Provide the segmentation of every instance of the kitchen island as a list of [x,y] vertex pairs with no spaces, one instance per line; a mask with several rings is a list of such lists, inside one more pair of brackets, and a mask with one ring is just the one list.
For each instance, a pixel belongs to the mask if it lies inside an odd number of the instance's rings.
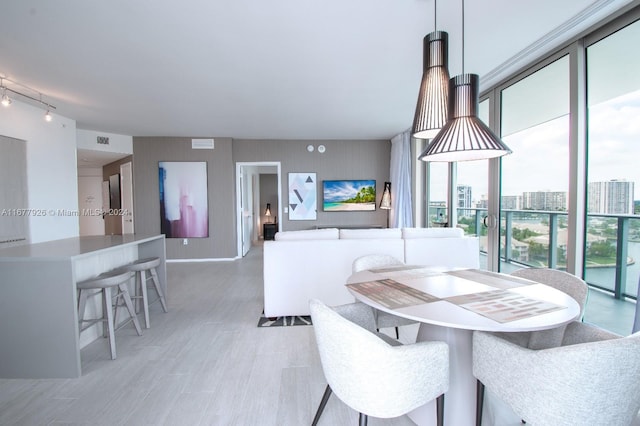
[[157,271],[162,289],[166,296],[166,252],[164,235],[133,235],[94,236],[78,237],[0,249],[0,378],[72,378],[81,376],[80,348],[102,335],[100,325],[84,332],[81,341],[78,330],[77,297],[76,283],[96,276],[103,272],[123,266],[135,260],[150,257],[159,257],[162,261]]

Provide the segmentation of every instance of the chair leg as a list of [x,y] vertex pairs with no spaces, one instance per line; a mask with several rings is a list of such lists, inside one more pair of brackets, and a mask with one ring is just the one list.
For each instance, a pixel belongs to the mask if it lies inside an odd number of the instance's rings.
[[323,411],[328,401],[328,400],[332,393],[332,391],[329,385],[327,385],[319,406],[312,422],[312,426],[316,426]]
[[367,426],[368,418],[369,417],[365,414],[361,413],[359,415],[359,426]]
[[399,340],[399,328],[397,327],[395,327],[396,337],[397,340]]
[[437,426],[443,426],[444,424],[444,394],[441,395],[436,398],[436,410],[437,422]]
[[476,413],[476,426],[481,426],[482,421],[483,405],[484,393],[485,387],[483,383],[479,380],[477,380],[477,384]]

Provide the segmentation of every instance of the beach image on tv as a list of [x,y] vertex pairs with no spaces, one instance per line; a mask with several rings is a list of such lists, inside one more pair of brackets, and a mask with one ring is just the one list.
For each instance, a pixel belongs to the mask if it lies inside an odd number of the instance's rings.
[[376,180],[325,180],[323,183],[323,211],[371,211],[375,210],[376,196]]

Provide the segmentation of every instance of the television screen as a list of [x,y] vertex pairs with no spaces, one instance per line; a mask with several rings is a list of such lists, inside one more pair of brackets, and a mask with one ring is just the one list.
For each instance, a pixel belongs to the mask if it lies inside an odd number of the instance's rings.
[[323,180],[323,211],[331,212],[338,211],[374,211],[376,207],[376,180]]

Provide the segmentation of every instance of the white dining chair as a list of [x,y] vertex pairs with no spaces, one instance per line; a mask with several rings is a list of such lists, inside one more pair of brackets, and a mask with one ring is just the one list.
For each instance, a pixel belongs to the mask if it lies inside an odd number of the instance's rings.
[[359,413],[359,425],[366,425],[369,417],[390,418],[401,416],[436,398],[437,424],[442,426],[444,413],[444,394],[449,388],[449,349],[446,343],[434,341],[403,345],[396,341],[372,330],[374,314],[369,306],[359,303],[331,308],[316,299],[310,301],[310,311],[323,370],[328,383],[312,424],[317,425],[329,397],[334,393],[340,400]]
[[[397,266],[405,264],[398,259],[390,255],[382,254],[373,254],[359,257],[354,260],[352,264],[352,272],[354,273],[369,269],[382,268],[388,266]],[[375,321],[378,329],[395,327],[396,339],[399,339],[399,327],[409,325],[417,324],[417,322],[387,313],[383,311],[375,310]]]
[[640,332],[626,338],[578,321],[574,321],[567,326],[560,346],[547,349],[536,350],[525,348],[494,333],[475,331],[473,337],[473,373],[478,382],[476,426],[481,424],[485,388],[509,406],[524,423],[540,426],[563,426],[588,425],[627,426],[631,424],[640,408]]
[[[581,320],[583,316],[588,294],[588,286],[585,281],[569,273],[560,270],[545,268],[524,268],[511,273],[512,276],[523,278],[550,286],[567,294],[573,298],[577,302],[580,307],[580,317],[576,320]],[[566,326],[561,326],[553,329],[530,332],[516,333],[505,333],[504,337],[530,349],[544,349],[559,346],[562,341]]]

